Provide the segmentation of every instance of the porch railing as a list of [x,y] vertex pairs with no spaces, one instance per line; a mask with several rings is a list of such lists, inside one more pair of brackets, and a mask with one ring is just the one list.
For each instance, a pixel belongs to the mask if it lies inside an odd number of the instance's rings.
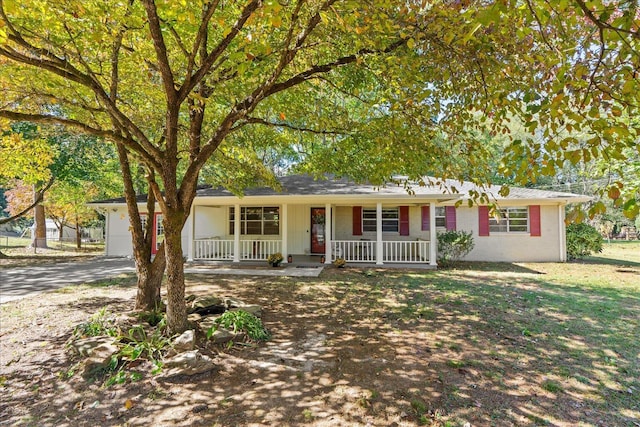
[[279,252],[281,252],[282,240],[242,240],[240,243],[240,260],[266,260],[269,255]]
[[234,240],[203,239],[196,239],[194,242],[194,259],[203,260],[233,260],[234,250]]
[[429,262],[429,241],[417,240],[419,241],[383,241],[383,262],[387,263],[420,263]]
[[332,256],[334,261],[337,258],[342,258],[349,262],[376,262],[376,241],[366,241],[362,240],[354,241],[339,241],[337,240],[332,242]]
[[[194,242],[194,259],[201,260],[219,260],[228,261],[233,260],[235,251],[234,248],[235,240],[203,239],[196,239]],[[240,260],[266,260],[269,255],[281,251],[282,244],[281,240],[240,240]]]
[[[382,241],[383,252],[382,263],[425,263],[429,262],[429,258],[430,242],[425,240],[419,240],[415,241]],[[376,252],[377,242],[368,240],[348,241],[343,240],[341,241],[332,241],[332,259],[342,258],[349,262],[377,262]]]

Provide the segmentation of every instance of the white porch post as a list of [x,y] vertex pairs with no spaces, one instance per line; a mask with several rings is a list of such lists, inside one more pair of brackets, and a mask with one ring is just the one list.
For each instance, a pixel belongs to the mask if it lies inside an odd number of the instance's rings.
[[236,204],[234,207],[234,248],[233,263],[240,262],[240,238],[241,212],[240,205]]
[[565,208],[563,204],[559,204],[558,209],[558,221],[559,243],[559,252],[560,250],[559,256],[560,262],[566,262],[566,238],[565,215]]
[[187,224],[186,222],[187,230],[187,240],[188,244],[187,253],[187,261],[193,261],[194,247],[194,235],[195,217],[194,219],[195,211],[195,206],[192,204],[190,213],[187,219]]
[[383,245],[382,241],[383,237],[382,232],[382,203],[378,202],[376,206],[376,232],[377,230],[376,239],[376,264],[381,265],[383,264]]
[[110,216],[108,208],[106,209],[105,210],[105,221],[104,240],[105,244],[104,249],[104,255],[107,256],[109,255],[109,239],[110,241],[109,233],[110,229],[109,225],[110,221]]
[[324,235],[325,243],[325,264],[330,264],[332,261],[332,217],[331,204],[325,204],[325,224],[324,229],[325,237]]
[[282,244],[281,248],[282,250],[282,254],[284,258],[283,262],[286,263],[288,262],[288,243],[287,245],[288,239],[288,205],[286,204],[282,204],[281,221],[282,227],[281,232]]
[[430,232],[429,249],[429,264],[432,266],[437,266],[437,243],[436,220],[436,206],[434,202],[432,202],[428,205],[430,206],[429,213],[429,228]]

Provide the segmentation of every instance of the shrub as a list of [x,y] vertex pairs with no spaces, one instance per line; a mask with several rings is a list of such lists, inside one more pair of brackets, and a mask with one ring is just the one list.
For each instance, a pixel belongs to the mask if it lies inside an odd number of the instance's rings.
[[270,335],[263,326],[261,320],[254,315],[244,310],[238,310],[236,311],[227,311],[215,320],[214,324],[207,332],[207,337],[210,338],[217,329],[221,326],[235,333],[241,332],[245,332],[249,338],[255,341],[264,341],[269,339]]
[[583,223],[581,223],[568,225],[566,231],[567,256],[569,260],[580,259],[590,255],[595,252],[602,252],[603,239],[600,233],[593,226]]
[[441,266],[448,266],[453,264],[458,261],[470,252],[474,247],[474,243],[472,233],[463,231],[450,230],[448,231],[437,234],[437,245],[438,261]]

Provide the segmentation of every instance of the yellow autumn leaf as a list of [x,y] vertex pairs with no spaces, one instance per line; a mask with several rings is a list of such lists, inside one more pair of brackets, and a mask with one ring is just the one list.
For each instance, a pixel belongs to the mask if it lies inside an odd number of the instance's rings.
[[133,406],[133,401],[131,399],[127,399],[124,404],[124,407],[128,410],[132,408]]

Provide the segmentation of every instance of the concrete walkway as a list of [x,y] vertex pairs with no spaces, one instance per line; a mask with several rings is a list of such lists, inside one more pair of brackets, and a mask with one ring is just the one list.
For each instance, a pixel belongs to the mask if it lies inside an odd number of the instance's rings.
[[[124,258],[112,258],[102,257],[85,261],[47,264],[30,267],[8,267],[0,268],[0,304],[71,285],[85,283],[114,277],[126,273],[135,273],[135,266],[132,260]],[[322,266],[299,266],[293,265],[282,268],[270,268],[254,265],[244,265],[232,266],[227,263],[206,265],[185,265],[185,273],[190,274],[245,275],[256,276],[279,276],[318,277],[322,270]]]

